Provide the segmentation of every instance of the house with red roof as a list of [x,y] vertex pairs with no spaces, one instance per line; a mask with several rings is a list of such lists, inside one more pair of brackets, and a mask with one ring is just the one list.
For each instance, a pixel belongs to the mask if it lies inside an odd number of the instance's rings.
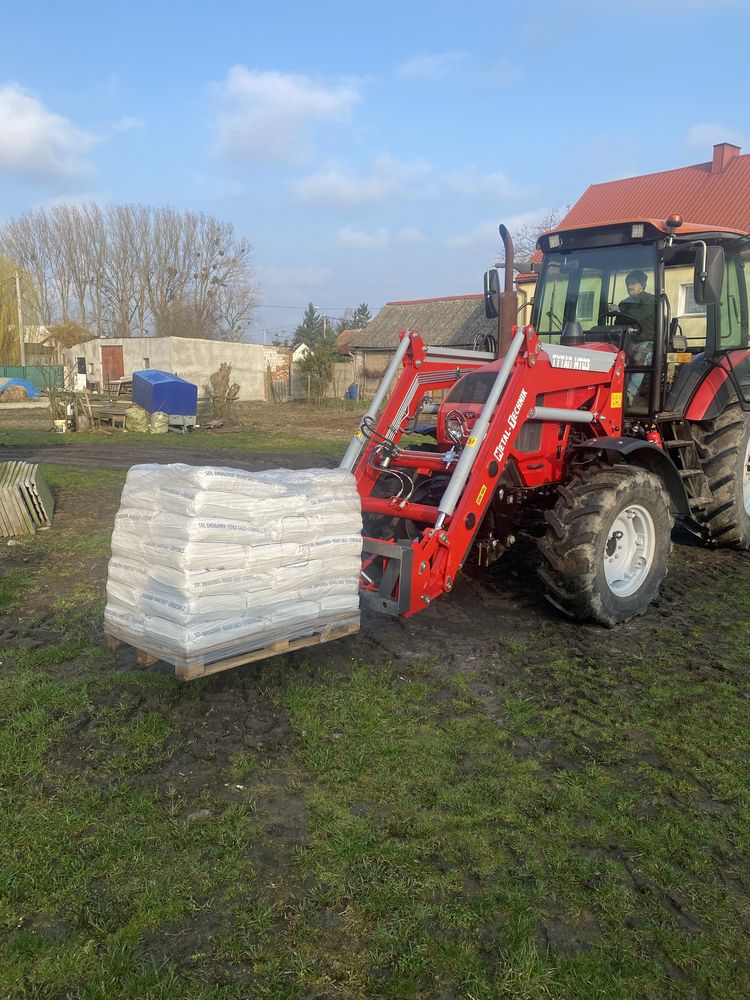
[[680,214],[686,223],[750,233],[750,154],[742,155],[740,147],[729,143],[718,143],[713,148],[713,156],[710,161],[670,170],[591,185],[570,210],[558,228],[565,229],[642,218],[664,220],[673,214]]
[[[657,220],[662,224],[670,215],[680,215],[686,224],[750,234],[750,154],[741,155],[741,147],[724,142],[714,145],[712,160],[665,171],[590,185],[555,229],[564,230],[620,222]],[[675,305],[677,316],[688,318],[696,308],[692,299],[691,280],[686,279],[680,286]],[[536,279],[536,274],[518,274],[517,281],[520,302],[530,304]],[[528,322],[529,310],[524,311],[524,321]],[[540,251],[534,259],[542,260]]]

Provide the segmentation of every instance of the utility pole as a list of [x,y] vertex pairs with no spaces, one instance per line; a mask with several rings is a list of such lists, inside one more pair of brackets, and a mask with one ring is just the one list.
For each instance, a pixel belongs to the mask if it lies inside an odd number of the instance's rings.
[[18,270],[15,270],[15,279],[17,299],[17,309],[21,366],[25,368],[26,364],[25,350],[24,331],[23,313],[21,293],[20,278]]

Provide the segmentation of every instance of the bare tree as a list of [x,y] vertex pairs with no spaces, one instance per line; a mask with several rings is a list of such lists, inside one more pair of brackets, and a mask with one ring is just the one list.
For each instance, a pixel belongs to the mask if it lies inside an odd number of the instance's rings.
[[[529,261],[535,253],[537,240],[541,234],[556,227],[559,223],[563,214],[561,209],[554,208],[536,222],[526,223],[511,230],[510,233],[512,238],[516,263],[523,264]],[[498,266],[504,266],[504,261],[501,250],[501,256],[498,262]]]
[[100,335],[125,337],[151,334],[241,340],[251,320],[257,299],[250,243],[236,237],[232,225],[203,214],[137,205],[113,205],[103,209],[93,203],[81,206],[65,205],[30,212],[0,227],[0,252],[4,252],[30,275],[39,294],[41,316],[46,324],[71,321],[87,325]]
[[232,274],[218,285],[215,303],[217,322],[218,339],[229,341],[241,341],[248,328],[254,310],[258,302],[258,295],[252,280],[252,272],[248,265],[238,262]]

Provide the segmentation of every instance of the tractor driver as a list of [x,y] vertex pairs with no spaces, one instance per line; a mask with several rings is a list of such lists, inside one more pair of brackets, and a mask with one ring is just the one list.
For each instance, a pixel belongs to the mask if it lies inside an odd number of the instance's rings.
[[[618,304],[618,310],[625,317],[636,321],[639,329],[635,337],[631,337],[627,350],[627,359],[631,365],[644,366],[650,364],[653,354],[653,345],[655,326],[655,296],[646,291],[647,275],[643,270],[633,270],[628,273],[625,280],[628,296]],[[646,373],[639,372],[628,376],[626,391],[628,403],[632,405],[635,398],[640,394]]]

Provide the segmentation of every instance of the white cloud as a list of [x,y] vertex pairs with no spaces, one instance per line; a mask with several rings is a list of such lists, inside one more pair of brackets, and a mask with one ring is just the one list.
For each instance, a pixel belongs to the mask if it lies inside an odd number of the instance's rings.
[[511,232],[527,225],[533,226],[540,223],[549,213],[549,209],[541,209],[532,212],[520,213],[513,216],[480,223],[469,230],[446,237],[442,243],[447,247],[466,249],[483,249],[488,250],[499,247],[501,243],[498,226],[501,220]]
[[427,238],[422,231],[415,227],[403,227],[396,232],[395,242],[402,245],[412,245],[425,242]]
[[110,131],[112,135],[143,128],[144,124],[143,120],[137,117],[131,116],[124,116],[111,126]]
[[499,240],[498,231],[498,221],[480,223],[468,231],[446,237],[443,242],[445,246],[456,248],[477,248],[481,246],[491,246],[497,244]]
[[356,230],[349,227],[343,227],[337,234],[338,245],[353,249],[384,249],[390,244],[390,232],[386,227],[382,227],[370,233],[362,230]]
[[269,71],[252,70],[240,65],[230,69],[225,80],[214,87],[219,103],[216,125],[218,151],[226,156],[245,161],[298,161],[308,147],[312,125],[316,122],[344,122],[360,99],[358,91],[350,84],[342,83],[328,87],[304,75]]
[[409,78],[419,78],[434,81],[450,75],[466,57],[466,52],[455,51],[442,53],[417,55],[410,58],[400,66],[397,72],[399,76]]
[[84,157],[100,143],[100,138],[81,129],[68,119],[49,110],[34,96],[16,84],[7,84],[0,87],[0,170],[42,180],[75,181],[91,174],[91,168]]
[[342,166],[336,164],[327,170],[301,179],[293,183],[292,191],[296,198],[303,203],[345,207],[363,206],[381,203],[408,190],[411,183],[430,174],[432,169],[427,163],[399,163],[385,154],[377,158],[368,173],[358,176]]
[[474,197],[483,199],[492,198],[506,198],[520,193],[518,187],[501,172],[496,172],[489,174],[480,174],[475,168],[471,167],[460,171],[447,172],[441,179],[441,185],[446,193],[462,197]]
[[743,147],[747,145],[747,140],[740,131],[718,122],[699,123],[689,129],[686,139],[686,145],[688,149],[699,151],[708,158],[712,153],[712,146],[719,143],[726,142]]
[[440,171],[426,161],[400,162],[385,154],[380,154],[366,173],[357,174],[338,163],[322,171],[297,180],[291,184],[292,194],[302,203],[345,208],[360,207],[378,204],[401,197],[413,200],[417,199],[462,198],[483,200],[507,198],[518,194],[519,188],[500,172],[482,174],[472,167],[462,170]]

